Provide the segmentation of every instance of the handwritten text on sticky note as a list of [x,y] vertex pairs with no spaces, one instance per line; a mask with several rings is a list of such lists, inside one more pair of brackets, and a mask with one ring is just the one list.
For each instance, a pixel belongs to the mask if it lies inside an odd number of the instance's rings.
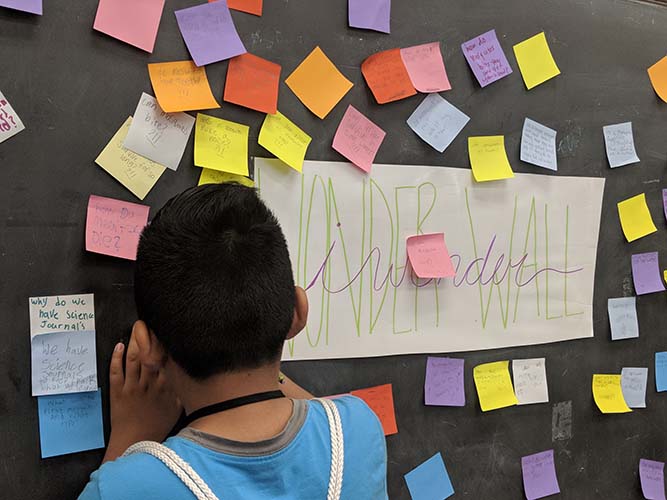
[[191,60],[148,64],[149,76],[157,99],[162,110],[168,113],[183,111],[219,108],[220,106],[213,96],[204,67],[197,67]]
[[260,131],[258,142],[263,147],[273,154],[282,161],[297,171],[301,172],[307,149],[311,141],[311,137],[278,111],[276,114],[266,116]]
[[215,117],[199,113],[197,116],[195,134],[194,162],[196,166],[233,173],[239,175],[248,175],[248,144],[249,126],[225,120]]
[[364,77],[378,104],[382,104],[406,98],[417,93],[413,85],[401,56],[400,49],[397,48],[380,52],[372,55],[363,61],[361,68]]
[[555,171],[557,170],[556,137],[557,133],[556,131],[528,118],[525,118],[522,133],[520,156],[521,161],[545,168]]
[[0,143],[1,143],[25,129],[25,127],[21,120],[1,91],[0,94]]
[[596,404],[602,413],[625,413],[633,411],[627,405],[623,396],[621,384],[621,375],[611,374],[594,374],[592,385],[594,400]]
[[428,405],[465,407],[464,375],[464,360],[444,357],[428,357],[427,362],[425,382],[425,404]]
[[445,67],[440,47],[440,42],[434,42],[400,49],[401,56],[413,85],[418,92],[429,93],[451,90],[451,85]]
[[443,152],[459,134],[469,121],[469,117],[435,92],[426,96],[407,121],[408,126],[422,139],[439,152]]
[[665,466],[664,462],[650,460],[644,459],[640,459],[639,469],[640,481],[644,498],[651,500],[665,500],[664,467]]
[[665,291],[665,287],[660,275],[659,262],[659,257],[658,252],[646,252],[648,253],[635,254],[631,256],[633,280],[636,294],[640,295],[658,292]]
[[534,359],[517,359],[512,361],[512,368],[515,392],[519,405],[529,404],[544,403],[549,401],[548,389],[545,364],[545,358],[538,358]]
[[608,160],[611,168],[614,168],[638,162],[640,161],[636,153],[631,122],[627,122],[619,124],[604,126],[603,132]]
[[351,391],[351,394],[365,401],[370,408],[376,413],[384,430],[385,435],[390,435],[398,433],[393,398],[391,383],[379,386],[363,389]]
[[489,411],[515,405],[518,403],[514,390],[508,369],[509,361],[500,361],[478,365],[473,370],[473,375],[482,411]]
[[462,50],[466,59],[481,87],[484,87],[512,73],[512,70],[508,62],[504,52],[497,38],[495,30],[493,29],[473,39],[466,42],[461,45]]
[[349,105],[337,129],[332,145],[333,149],[340,153],[358,167],[369,173],[378,150],[386,134],[382,129],[366,117],[351,105]]
[[527,500],[535,500],[560,493],[555,467],[554,450],[546,451],[523,457],[521,461],[524,489]]
[[66,331],[72,331],[95,330],[94,294],[47,296],[33,297],[29,298],[29,306],[31,337],[39,334]]
[[624,297],[620,298],[608,298],[608,313],[610,322],[611,336],[612,340],[618,340],[622,339],[635,338],[639,337],[639,329],[636,308],[636,297]]
[[505,148],[504,136],[479,136],[477,137],[469,137],[468,142],[469,156],[474,177],[477,182],[482,182],[510,178],[514,177],[513,171],[509,162]]
[[416,275],[420,278],[442,278],[451,277],[456,274],[445,243],[444,233],[435,233],[430,234],[410,236],[407,240],[407,252],[410,263]]
[[657,352],[655,355],[655,366],[656,388],[657,392],[663,392],[667,391],[667,352]]
[[648,378],[648,368],[623,367],[621,374],[621,385],[624,398],[629,408],[645,408],[646,404],[645,400]]

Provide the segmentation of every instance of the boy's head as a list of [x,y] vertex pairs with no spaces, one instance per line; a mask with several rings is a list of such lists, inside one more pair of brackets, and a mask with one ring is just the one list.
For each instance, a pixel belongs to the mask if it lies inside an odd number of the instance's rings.
[[201,379],[219,373],[257,367],[279,360],[283,344],[292,326],[295,308],[295,288],[286,241],[276,218],[259,198],[255,190],[241,185],[228,183],[207,185],[191,188],[169,200],[142,232],[137,253],[135,277],[135,297],[139,316],[153,332],[168,355],[191,377]]

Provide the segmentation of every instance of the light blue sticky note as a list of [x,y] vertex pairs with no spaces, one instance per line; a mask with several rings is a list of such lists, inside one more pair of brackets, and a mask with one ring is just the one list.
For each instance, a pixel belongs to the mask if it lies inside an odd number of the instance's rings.
[[629,408],[646,408],[646,404],[645,400],[648,376],[648,368],[637,368],[623,367],[621,374],[621,386],[624,399]]
[[657,392],[663,392],[667,391],[667,352],[657,352],[655,356],[656,387]]
[[636,163],[640,161],[636,153],[631,122],[626,122],[619,124],[604,126],[603,131],[608,160],[611,168],[621,167],[629,164]]
[[438,93],[432,93],[427,96],[407,120],[409,127],[422,139],[439,152],[443,152],[451,143],[466,125],[470,118],[443,98]]
[[520,156],[521,161],[552,170],[557,171],[556,137],[558,132],[529,118],[525,118],[522,133]]
[[31,341],[32,375],[32,395],[37,396],[92,391],[98,390],[97,369],[94,331],[68,331],[66,332],[46,333],[33,336]]
[[636,297],[613,298],[608,299],[608,312],[610,323],[612,340],[619,340],[639,337],[639,329],[636,308]]
[[412,500],[444,500],[454,494],[454,489],[452,485],[441,455],[442,454],[438,453],[405,475],[405,480],[407,484]]
[[38,397],[38,404],[41,456],[44,458],[105,447],[104,441],[101,398],[101,389],[92,392],[88,392]]

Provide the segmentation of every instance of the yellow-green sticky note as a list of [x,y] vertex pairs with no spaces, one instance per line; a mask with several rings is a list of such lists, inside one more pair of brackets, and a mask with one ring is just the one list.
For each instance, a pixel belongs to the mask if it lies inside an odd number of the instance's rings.
[[523,79],[528,90],[529,90],[560,74],[560,71],[555,62],[547,42],[544,32],[542,32],[517,44],[513,48]]
[[211,169],[203,168],[198,182],[198,186],[206,184],[220,184],[233,182],[250,187],[254,187],[254,181],[246,177],[226,172]]
[[195,128],[194,164],[200,167],[227,172],[239,175],[248,175],[248,144],[249,126],[198,113]]
[[311,141],[311,137],[278,111],[275,115],[267,114],[263,123],[259,136],[259,144],[295,170],[301,172],[306,151]]
[[513,172],[506,153],[504,141],[504,136],[477,136],[468,138],[468,142],[469,156],[474,177],[477,182],[489,181],[510,178],[514,177]]
[[509,361],[499,361],[480,365],[474,367],[473,374],[482,412],[508,407],[518,404],[508,369]]
[[602,413],[625,413],[633,411],[627,405],[623,395],[621,383],[621,375],[595,374],[594,373],[592,387],[594,399],[596,404]]
[[628,242],[634,241],[649,234],[656,232],[657,230],[647,205],[644,192],[642,194],[635,196],[620,202],[617,205],[619,217],[623,232]]

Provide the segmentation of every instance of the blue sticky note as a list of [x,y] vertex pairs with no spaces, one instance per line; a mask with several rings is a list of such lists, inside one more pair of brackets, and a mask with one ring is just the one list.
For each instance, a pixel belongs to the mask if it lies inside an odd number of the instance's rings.
[[632,297],[612,298],[608,299],[608,312],[610,323],[612,340],[619,340],[639,337],[639,330],[636,306],[636,297]]
[[105,447],[104,441],[101,398],[101,389],[96,390],[98,391],[58,395],[42,396],[38,397],[38,404],[41,456],[44,458]]
[[556,142],[557,132],[529,118],[525,118],[523,127],[520,154],[521,161],[552,170],[557,172],[557,163]]
[[442,454],[438,453],[405,475],[405,480],[407,484],[412,500],[444,500],[454,494],[454,489],[452,485],[441,455]]
[[623,367],[621,373],[621,386],[624,399],[629,408],[646,408],[646,404],[645,400],[648,377],[648,368],[642,367],[637,368],[631,367]]
[[437,93],[431,93],[421,103],[407,120],[409,127],[422,139],[439,152],[443,152],[458,135],[468,122],[470,118],[443,98]]
[[663,392],[667,391],[667,352],[657,352],[655,356],[656,387],[657,392]]

